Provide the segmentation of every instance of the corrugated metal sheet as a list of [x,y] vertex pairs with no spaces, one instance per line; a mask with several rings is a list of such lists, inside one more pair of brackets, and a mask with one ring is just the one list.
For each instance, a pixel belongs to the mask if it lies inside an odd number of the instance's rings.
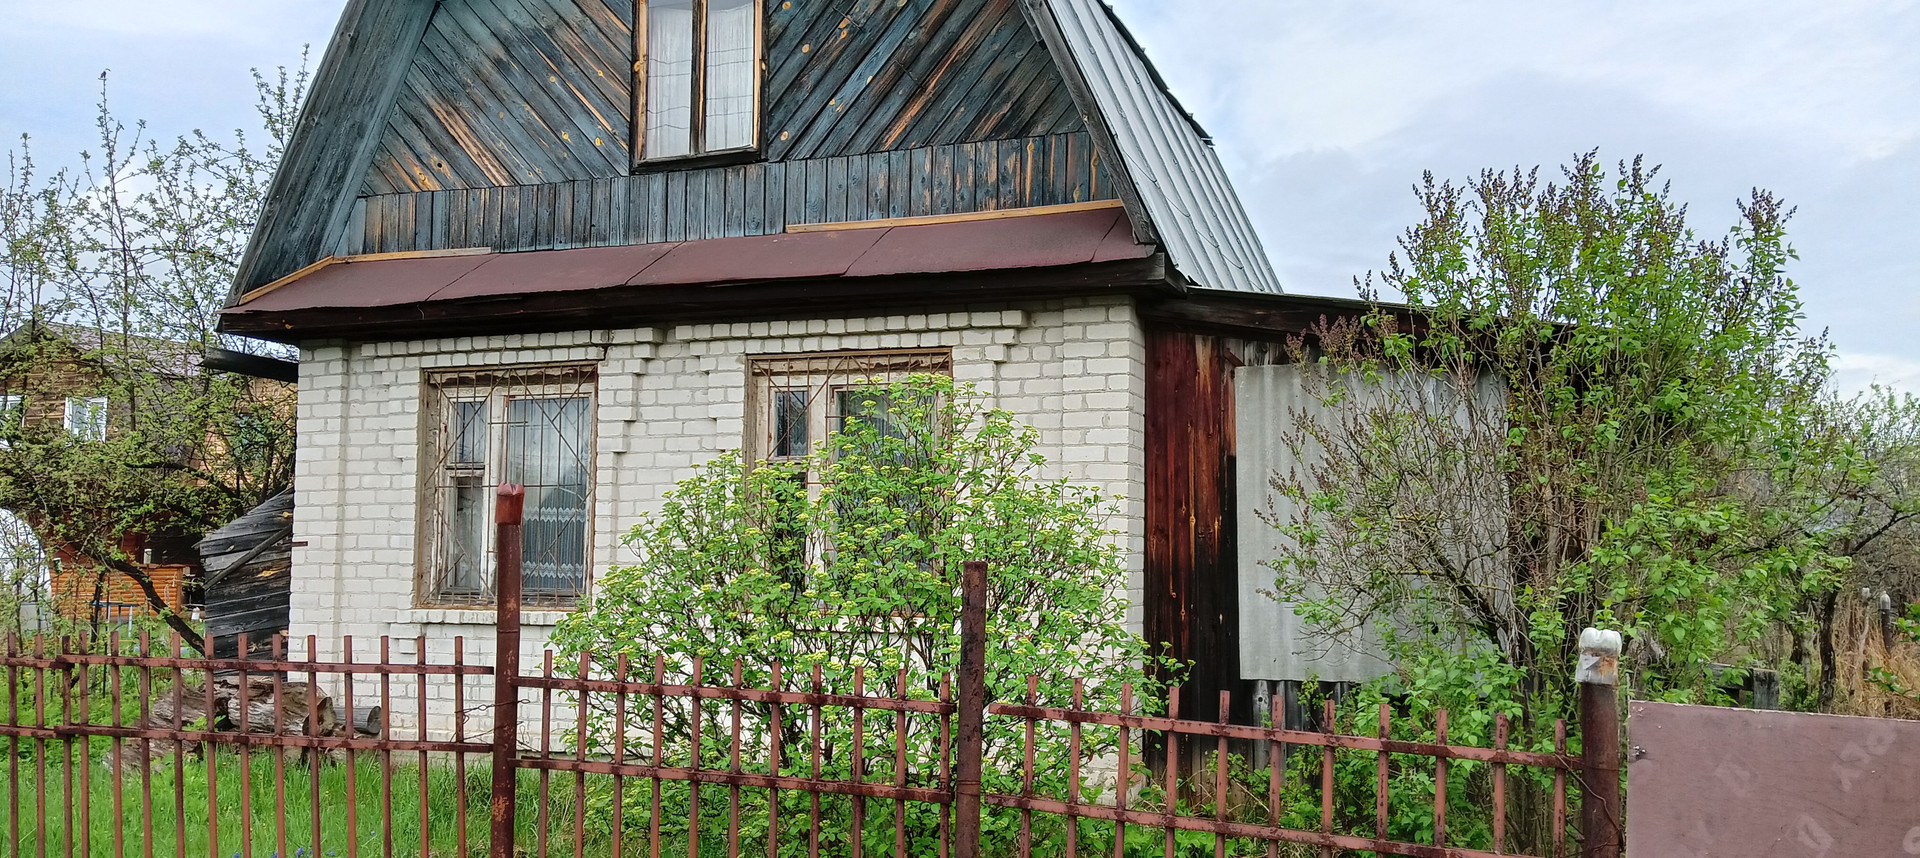
[[1274,293],[1282,291],[1267,256],[1212,145],[1198,124],[1178,105],[1118,17],[1100,0],[1030,0],[1033,13],[1049,12],[1056,21],[1066,56],[1054,52],[1068,75],[1082,78],[1093,104],[1081,108],[1105,123],[1126,178],[1134,187],[1157,238],[1180,273],[1200,286],[1225,290]]
[[1290,604],[1273,598],[1277,571],[1268,565],[1277,555],[1285,535],[1262,518],[1262,513],[1287,522],[1298,512],[1296,504],[1272,490],[1270,482],[1274,474],[1287,474],[1311,464],[1300,461],[1285,436],[1299,424],[1295,414],[1302,410],[1325,412],[1322,402],[1304,390],[1296,366],[1245,366],[1234,371],[1237,459],[1236,463],[1239,594],[1239,641],[1242,678],[1276,680],[1363,681],[1387,674],[1392,666],[1385,660],[1377,638],[1368,633],[1363,640],[1332,640],[1313,632]]

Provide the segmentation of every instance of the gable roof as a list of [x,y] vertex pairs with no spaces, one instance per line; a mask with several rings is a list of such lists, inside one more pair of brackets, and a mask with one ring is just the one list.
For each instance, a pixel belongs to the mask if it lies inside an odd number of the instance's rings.
[[[1086,124],[1100,168],[1112,173],[1136,240],[1164,246],[1178,282],[1231,291],[1280,292],[1277,280],[1204,130],[1181,108],[1113,12],[1098,0],[1012,0],[1028,27],[1039,37]],[[238,304],[244,295],[330,256],[360,252],[354,225],[355,205],[399,94],[440,5],[436,0],[349,0],[320,66],[238,272],[229,304]]]
[[150,372],[173,378],[185,378],[198,374],[202,368],[202,355],[192,345],[156,337],[103,330],[92,326],[35,320],[23,323],[0,338],[0,356],[35,343],[57,342],[66,344],[79,358],[97,363],[107,370]]

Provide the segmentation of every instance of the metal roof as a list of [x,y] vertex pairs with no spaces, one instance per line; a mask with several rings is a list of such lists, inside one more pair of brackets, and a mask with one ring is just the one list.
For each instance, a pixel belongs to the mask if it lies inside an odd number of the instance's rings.
[[1124,175],[1147,219],[1145,240],[1155,240],[1165,248],[1176,270],[1198,286],[1222,290],[1276,293],[1282,291],[1266,254],[1210,141],[1195,120],[1179,105],[1131,35],[1103,0],[1027,0],[1024,7],[1059,62],[1098,141],[1120,161],[1116,173]]
[[314,311],[350,309],[372,312],[467,302],[497,303],[515,296],[572,294],[589,306],[595,294],[609,290],[643,293],[663,287],[724,283],[877,278],[962,272],[1005,272],[1147,259],[1155,248],[1136,243],[1118,206],[1083,211],[932,224],[881,226],[668,243],[508,253],[456,253],[405,257],[348,257],[307,270],[223,311],[226,324],[245,331],[295,325]]

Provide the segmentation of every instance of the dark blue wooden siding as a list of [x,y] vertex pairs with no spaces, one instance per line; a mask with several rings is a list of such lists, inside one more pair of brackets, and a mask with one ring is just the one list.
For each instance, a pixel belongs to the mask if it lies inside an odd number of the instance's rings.
[[1085,132],[1018,139],[955,144],[865,154],[519,186],[427,191],[365,197],[355,213],[339,255],[474,247],[511,251],[647,243],[780,233],[789,225],[959,213],[1115,199],[1112,183]]

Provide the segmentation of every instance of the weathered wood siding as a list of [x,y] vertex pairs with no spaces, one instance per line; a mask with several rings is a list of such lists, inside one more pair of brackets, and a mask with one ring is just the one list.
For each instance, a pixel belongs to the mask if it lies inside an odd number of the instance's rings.
[[236,274],[236,293],[278,279],[322,257],[340,243],[354,200],[345,192],[362,186],[379,134],[380,117],[386,116],[406,73],[409,59],[434,11],[434,0],[350,0],[314,78],[315,86],[299,116],[294,133],[268,191],[246,253]]
[[1168,654],[1191,665],[1180,699],[1181,717],[1203,720],[1218,718],[1218,696],[1221,689],[1233,692],[1230,716],[1234,723],[1252,723],[1251,696],[1239,670],[1235,511],[1234,421],[1231,370],[1237,359],[1218,337],[1151,328],[1148,332],[1147,443],[1147,548],[1144,631],[1149,643],[1166,646]]
[[[627,176],[630,169],[633,0],[441,0],[398,93],[365,179],[362,195],[568,182]],[[761,145],[772,163],[1077,131],[1085,127],[1053,61],[1011,0],[768,0]]]
[[504,251],[634,244],[781,233],[788,225],[945,214],[1115,199],[1111,183],[1086,134],[1074,133],[1016,140],[988,141],[876,153],[512,187],[443,190],[367,197],[356,210],[340,255],[485,246]]
[[293,493],[290,488],[210,534],[196,545],[207,573],[205,584],[205,610],[206,632],[213,645],[215,657],[233,657],[237,651],[238,635],[247,635],[250,655],[268,649],[274,636],[287,632],[290,614]]

